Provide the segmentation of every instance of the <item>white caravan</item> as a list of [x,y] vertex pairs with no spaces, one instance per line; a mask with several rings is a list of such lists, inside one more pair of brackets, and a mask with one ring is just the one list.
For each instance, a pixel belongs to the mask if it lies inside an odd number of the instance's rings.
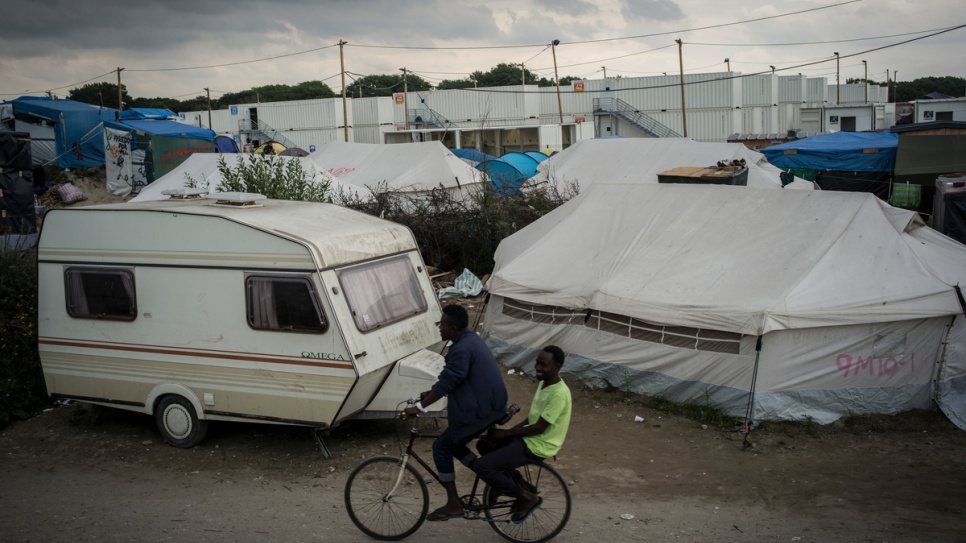
[[347,419],[395,416],[399,403],[430,387],[443,367],[443,358],[430,348],[442,346],[436,324],[441,312],[412,234],[406,227],[334,205],[268,200],[258,195],[232,195],[51,210],[46,216],[38,245],[39,293],[39,351],[49,394],[154,415],[164,439],[175,446],[190,447],[203,440],[209,420],[263,422],[330,428]]

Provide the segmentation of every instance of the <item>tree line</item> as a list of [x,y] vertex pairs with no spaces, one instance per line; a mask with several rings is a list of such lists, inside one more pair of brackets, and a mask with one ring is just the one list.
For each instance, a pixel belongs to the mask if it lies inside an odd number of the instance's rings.
[[[480,87],[514,86],[523,83],[545,87],[555,86],[555,80],[540,77],[518,65],[501,63],[487,71],[475,71],[465,79],[443,80],[434,85],[415,74],[388,74],[360,76],[345,87],[347,95],[354,98],[388,96],[406,89],[411,92],[427,91],[433,88],[441,90]],[[211,98],[210,109],[225,109],[234,104],[332,98],[340,96],[322,81],[308,81],[293,85],[278,84],[255,87],[244,91],[227,93]],[[899,103],[919,99],[934,91],[958,98],[966,94],[966,80],[962,77],[944,76],[919,78],[911,81],[893,82],[890,97]],[[127,92],[126,86],[121,84],[121,98],[125,108],[164,108],[175,112],[200,111],[209,109],[208,95],[202,95],[185,100],[160,97],[151,98],[131,97]],[[106,107],[118,107],[117,85],[109,82],[87,84],[69,91],[67,98],[78,101]],[[577,77],[568,76],[560,78],[560,86],[569,86]],[[864,80],[851,78],[846,83],[859,83]],[[884,86],[885,83],[868,80],[870,84]]]

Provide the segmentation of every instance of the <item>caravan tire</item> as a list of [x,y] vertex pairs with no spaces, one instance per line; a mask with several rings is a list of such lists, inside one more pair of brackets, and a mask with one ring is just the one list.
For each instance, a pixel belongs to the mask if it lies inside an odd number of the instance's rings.
[[168,395],[161,398],[155,413],[158,428],[165,442],[180,448],[189,448],[195,446],[203,440],[207,431],[207,421],[199,420],[191,403],[185,398],[175,395]]

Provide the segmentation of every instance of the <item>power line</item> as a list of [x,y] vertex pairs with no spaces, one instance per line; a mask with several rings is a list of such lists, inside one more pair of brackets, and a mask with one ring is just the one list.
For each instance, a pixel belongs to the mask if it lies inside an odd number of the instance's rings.
[[0,93],[0,96],[15,96],[25,94],[30,94],[43,93],[70,87],[74,87],[114,74],[117,70],[112,70],[108,72],[81,82],[71,84],[47,89],[42,91],[38,90],[29,90],[18,93]]
[[268,57],[250,60],[219,64],[213,65],[156,69],[129,69],[128,72],[164,72],[215,68],[255,63],[301,55],[335,47],[339,44],[334,44],[317,48],[301,51]]
[[750,44],[728,43],[706,43],[685,41],[685,44],[691,46],[715,46],[738,47],[789,46],[835,44],[883,39],[913,35],[944,30],[949,30],[956,27],[942,27],[933,29],[896,34],[869,37],[848,39],[822,41],[806,42],[772,43],[754,43]]

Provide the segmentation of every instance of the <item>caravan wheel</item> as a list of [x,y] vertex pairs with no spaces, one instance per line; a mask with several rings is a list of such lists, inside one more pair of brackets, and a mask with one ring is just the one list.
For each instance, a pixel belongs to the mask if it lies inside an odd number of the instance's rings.
[[155,413],[158,428],[164,440],[171,445],[182,448],[189,448],[201,442],[205,437],[207,430],[207,421],[199,420],[191,403],[183,397],[174,395],[169,395],[162,398]]

